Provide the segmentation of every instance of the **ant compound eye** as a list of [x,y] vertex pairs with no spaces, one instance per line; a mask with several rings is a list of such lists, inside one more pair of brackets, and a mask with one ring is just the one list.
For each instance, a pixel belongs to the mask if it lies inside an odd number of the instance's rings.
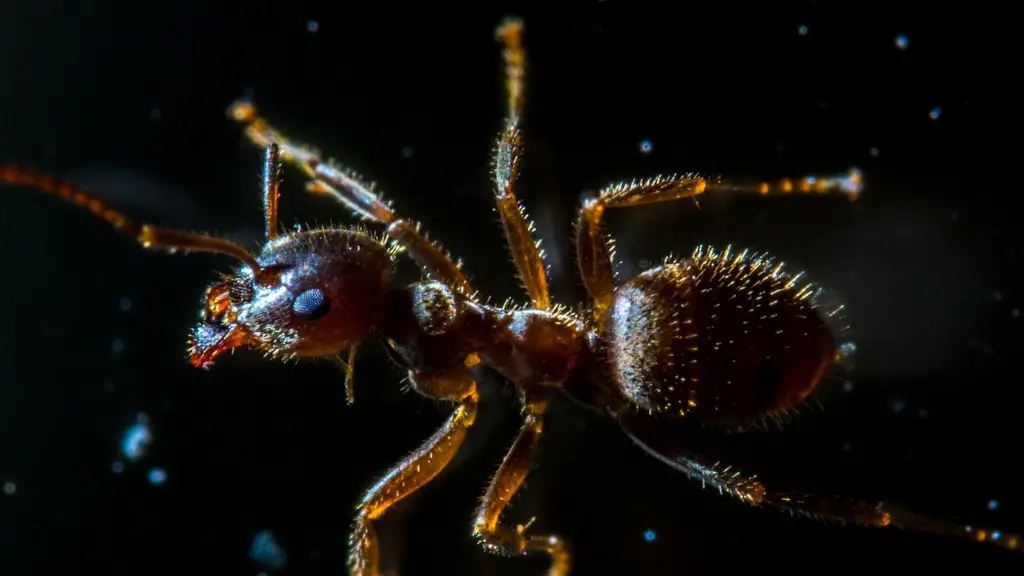
[[298,318],[310,321],[319,319],[323,317],[329,312],[331,307],[330,302],[321,290],[316,288],[312,288],[303,292],[296,297],[293,302],[293,311]]

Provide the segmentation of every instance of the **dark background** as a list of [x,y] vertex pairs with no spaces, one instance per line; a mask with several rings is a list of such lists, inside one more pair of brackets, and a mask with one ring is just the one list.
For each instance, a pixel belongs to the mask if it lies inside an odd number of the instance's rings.
[[[625,274],[672,251],[685,253],[700,241],[770,250],[831,288],[847,305],[860,350],[852,391],[777,432],[736,435],[721,439],[723,451],[773,485],[896,500],[939,517],[1024,531],[1024,504],[1019,481],[1021,285],[1014,275],[1020,246],[1010,159],[1019,134],[1004,15],[971,5],[854,2],[690,3],[552,3],[544,10],[510,4],[482,10],[457,4],[412,8],[386,3],[63,3],[43,0],[0,7],[0,157],[70,178],[142,219],[229,234],[255,246],[261,231],[257,177],[262,156],[223,115],[231,101],[248,93],[278,127],[374,177],[401,213],[419,220],[465,263],[475,285],[497,300],[521,297],[490,199],[489,153],[503,113],[500,54],[491,30],[506,12],[526,18],[528,58],[525,171],[520,190],[550,254],[555,297],[571,305],[584,299],[568,245],[579,194],[618,179],[689,169],[768,179],[862,168],[869,187],[856,205],[840,197],[712,200],[617,213],[612,219]],[[41,195],[6,187],[0,221],[1,254],[0,477],[11,493],[0,495],[0,574],[258,574],[248,550],[257,532],[270,529],[289,560],[282,574],[341,574],[354,503],[364,489],[443,421],[447,408],[401,391],[399,374],[375,348],[358,359],[356,407],[345,408],[341,378],[331,365],[272,365],[247,352],[224,358],[210,371],[192,370],[184,360],[184,344],[204,286],[233,264],[217,257],[149,254],[81,212]],[[560,401],[551,412],[538,465],[509,519],[539,518],[534,530],[564,533],[576,551],[577,574],[798,573],[878,573],[955,569],[983,573],[1020,572],[1024,558],[992,546],[896,531],[837,527],[752,508],[713,495],[633,447],[614,425]],[[386,565],[402,574],[540,574],[546,560],[488,557],[468,538],[470,513],[519,424],[511,398],[497,379],[484,374],[486,409],[455,466],[395,510],[381,526]],[[344,210],[303,194],[298,173],[287,171],[282,222],[350,222]],[[120,439],[139,413],[147,413],[154,443],[138,462],[123,461]],[[154,466],[168,474],[159,487],[146,480]]]

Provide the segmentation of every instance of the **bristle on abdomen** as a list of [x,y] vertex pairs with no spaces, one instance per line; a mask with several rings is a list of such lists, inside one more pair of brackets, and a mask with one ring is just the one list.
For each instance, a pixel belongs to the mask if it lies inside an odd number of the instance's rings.
[[814,390],[836,357],[836,341],[816,301],[817,289],[801,280],[801,274],[790,275],[768,256],[760,254],[721,252],[700,248],[684,261],[667,260],[663,265],[645,272],[618,288],[604,328],[614,381],[619,390],[640,409],[678,415],[691,414],[707,422],[734,424],[748,422],[786,410],[800,403]]

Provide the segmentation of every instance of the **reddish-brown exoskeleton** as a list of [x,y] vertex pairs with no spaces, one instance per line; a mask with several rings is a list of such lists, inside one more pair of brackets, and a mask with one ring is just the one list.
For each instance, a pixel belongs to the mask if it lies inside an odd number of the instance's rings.
[[[476,416],[479,397],[471,366],[488,364],[515,385],[523,408],[523,426],[486,492],[473,520],[472,532],[487,550],[511,554],[542,552],[551,556],[550,575],[565,576],[571,560],[562,537],[530,533],[528,524],[507,524],[502,514],[528,474],[541,434],[549,398],[560,391],[615,418],[641,447],[683,473],[747,503],[881,527],[893,526],[970,538],[1016,549],[1022,545],[1018,536],[926,519],[892,506],[784,493],[684,452],[660,424],[684,418],[743,425],[785,411],[805,401],[843,352],[812,289],[763,255],[699,249],[686,259],[671,259],[621,284],[614,281],[612,244],[601,228],[605,210],[694,197],[717,189],[750,193],[839,192],[855,198],[860,190],[860,174],[767,184],[746,184],[693,175],[662,177],[611,185],[584,203],[577,218],[576,252],[582,278],[592,301],[586,314],[575,314],[550,302],[543,256],[514,192],[520,153],[519,122],[524,64],[521,22],[509,19],[496,33],[505,48],[509,116],[495,149],[495,199],[513,258],[532,303],[528,308],[501,308],[483,304],[457,263],[350,174],[324,161],[313,150],[292,143],[268,125],[248,101],[234,104],[228,114],[245,125],[250,140],[266,149],[263,190],[266,242],[258,256],[227,240],[138,224],[84,192],[42,174],[0,165],[0,180],[46,191],[82,206],[148,247],[225,253],[242,261],[237,273],[207,289],[200,320],[191,336],[189,354],[194,366],[207,366],[222,352],[249,346],[275,357],[336,357],[347,351],[347,388],[351,402],[351,367],[357,345],[369,339],[380,340],[407,371],[413,388],[424,395],[458,405],[439,431],[377,482],[362,499],[351,538],[350,563],[354,575],[379,575],[376,521],[392,506],[430,481],[454,458]],[[379,237],[352,227],[281,233],[277,224],[278,161],[298,166],[310,180],[309,191],[334,197],[362,217],[384,226],[387,234]],[[401,250],[417,264],[429,278],[405,287],[389,283],[393,257]]]

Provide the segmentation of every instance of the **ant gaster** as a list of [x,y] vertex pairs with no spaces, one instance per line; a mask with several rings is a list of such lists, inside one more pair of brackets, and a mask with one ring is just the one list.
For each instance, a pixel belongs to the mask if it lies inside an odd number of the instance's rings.
[[[560,391],[616,419],[635,442],[662,461],[698,481],[753,506],[772,506],[803,514],[881,527],[894,526],[991,542],[1010,549],[1020,548],[1019,536],[928,519],[889,505],[785,493],[683,451],[657,422],[686,419],[740,425],[782,413],[804,402],[845,350],[828,323],[833,312],[818,306],[817,292],[764,255],[699,248],[687,259],[669,259],[623,283],[615,282],[612,243],[602,228],[606,210],[696,197],[717,190],[743,193],[838,192],[855,199],[861,188],[860,173],[769,184],[736,182],[690,174],[613,184],[583,203],[576,222],[576,254],[582,279],[592,301],[586,313],[575,314],[550,302],[543,256],[514,190],[520,162],[520,119],[525,61],[520,20],[506,19],[496,32],[504,47],[509,113],[495,149],[494,197],[515,265],[532,303],[526,308],[511,309],[484,304],[457,263],[420,231],[419,225],[400,217],[353,174],[323,161],[318,153],[289,141],[259,116],[251,102],[235,102],[228,115],[245,125],[248,138],[266,149],[263,189],[266,243],[257,256],[225,239],[139,224],[85,192],[42,174],[11,166],[0,166],[0,181],[43,190],[89,210],[146,247],[227,254],[242,262],[238,272],[206,290],[200,319],[191,336],[188,355],[195,366],[208,366],[218,355],[238,347],[252,347],[275,357],[338,357],[347,350],[346,391],[352,402],[352,366],[357,345],[373,336],[408,371],[411,387],[428,397],[455,403],[455,411],[433,436],[381,478],[362,498],[350,540],[350,569],[356,575],[379,575],[376,521],[395,504],[426,484],[450,463],[476,418],[479,398],[472,366],[490,366],[516,386],[523,409],[522,427],[475,513],[471,531],[487,550],[507,554],[543,553],[551,556],[550,576],[564,576],[570,570],[570,554],[561,536],[532,534],[529,524],[510,524],[502,518],[513,495],[525,481],[540,439],[549,398]],[[333,197],[366,219],[386,227],[386,235],[378,237],[358,228],[332,228],[281,234],[277,220],[279,161],[297,166],[309,179],[308,191]],[[406,286],[390,285],[392,261],[402,251],[422,269],[428,279]]]

